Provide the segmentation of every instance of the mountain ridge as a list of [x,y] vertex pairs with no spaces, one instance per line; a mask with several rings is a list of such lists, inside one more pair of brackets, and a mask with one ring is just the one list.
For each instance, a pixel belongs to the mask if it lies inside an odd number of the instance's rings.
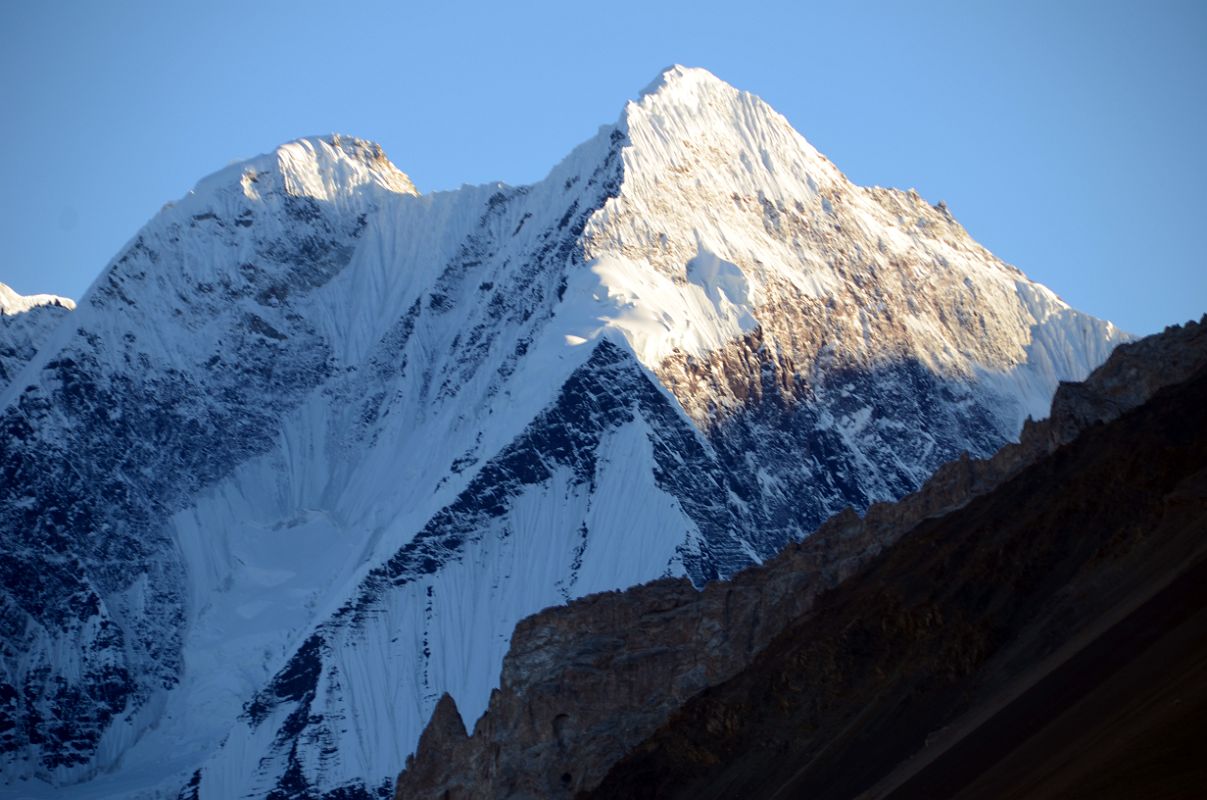
[[[0,499],[11,567],[0,639],[13,730],[0,740],[5,781],[52,781],[102,796],[183,784],[219,795],[378,794],[417,740],[424,721],[446,690],[470,716],[485,708],[514,622],[551,603],[672,574],[703,584],[767,558],[841,508],[900,496],[961,450],[985,456],[1014,435],[1061,378],[1084,375],[1124,334],[1076,311],[974,243],[946,212],[910,194],[855,188],[765,103],[699,70],[680,70],[529,187],[492,184],[421,196],[375,145],[345,137],[300,140],[218,172],[158,215],[118,254],[23,374],[35,380],[0,392],[0,445],[11,495]],[[361,686],[388,687],[403,700],[383,712]],[[83,653],[79,663],[55,663],[63,647]]]
[[[915,494],[870,507],[862,517],[849,509],[825,522],[814,534],[761,564],[697,591],[682,579],[662,580],[620,591],[589,596],[533,615],[518,623],[489,707],[468,732],[453,698],[444,695],[396,785],[397,799],[514,797],[657,796],[678,791],[684,796],[715,790],[730,797],[731,784],[693,776],[700,769],[725,773],[727,759],[755,758],[761,749],[694,752],[692,740],[724,742],[727,730],[758,726],[761,708],[734,705],[723,718],[700,722],[698,708],[709,709],[710,697],[732,685],[753,685],[745,675],[767,659],[763,652],[782,640],[808,647],[810,640],[789,635],[795,627],[808,626],[816,613],[842,613],[829,597],[894,552],[898,542],[925,528],[946,525],[946,520],[1077,442],[1079,437],[1136,411],[1168,387],[1179,388],[1207,371],[1207,322],[1207,317],[1122,346],[1082,383],[1065,383],[1057,390],[1050,419],[1028,423],[1018,444],[1008,444],[987,460],[962,459],[944,464]],[[801,672],[791,691],[803,691],[812,681],[842,682],[842,669],[824,661],[808,664],[818,673]],[[854,792],[858,779],[849,779],[842,785]]]

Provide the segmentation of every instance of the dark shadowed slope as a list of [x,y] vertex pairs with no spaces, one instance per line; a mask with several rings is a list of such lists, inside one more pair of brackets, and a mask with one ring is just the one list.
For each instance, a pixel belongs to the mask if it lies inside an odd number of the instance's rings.
[[1187,798],[1200,796],[1207,787],[1207,768],[1202,737],[1207,710],[1207,562],[1199,559],[1194,566],[986,721],[929,762],[922,757],[868,794],[898,800],[950,796],[971,798]]

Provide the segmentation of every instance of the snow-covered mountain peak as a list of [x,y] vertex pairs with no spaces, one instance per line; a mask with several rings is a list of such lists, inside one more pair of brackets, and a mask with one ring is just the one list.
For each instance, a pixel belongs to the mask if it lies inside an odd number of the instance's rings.
[[294,193],[330,200],[339,192],[350,191],[365,185],[376,186],[396,193],[419,195],[412,181],[388,159],[379,144],[361,139],[334,134],[330,136],[303,138],[279,147],[275,152],[279,168],[289,190]]
[[289,195],[339,204],[343,200],[360,195],[388,193],[414,195],[419,194],[409,177],[391,163],[378,143],[332,133],[326,136],[303,137],[279,146],[272,151],[229,166],[201,180],[185,199],[196,198],[207,199],[210,194],[223,191],[237,184],[246,198],[258,201],[267,190],[278,189]]
[[638,95],[638,102],[646,97],[663,92],[690,91],[690,86],[710,85],[715,88],[734,90],[729,85],[704,68],[694,67],[689,67],[679,64],[673,64],[660,71],[657,77],[646,86]]
[[55,295],[49,294],[20,295],[10,287],[0,282],[0,314],[11,315],[23,313],[40,306],[60,306],[68,310],[72,310],[76,307],[73,300]]
[[[1066,346],[1044,341],[1049,322],[1075,314],[1062,301],[977,244],[943,205],[932,206],[916,193],[856,186],[762,99],[728,85],[705,70],[675,66],[667,69],[638,99],[627,104],[616,130],[623,135],[619,189],[589,220],[583,234],[584,251],[599,282],[591,291],[615,301],[615,312],[601,316],[665,382],[698,422],[706,420],[716,399],[715,386],[692,398],[697,378],[676,374],[680,362],[725,361],[722,351],[758,330],[758,340],[793,356],[796,371],[804,361],[863,368],[915,359],[937,374],[971,379],[984,369],[1017,383],[1022,364],[1047,371],[1045,352]],[[1045,411],[1051,375],[1020,393],[1028,398],[1017,420]],[[1091,339],[1112,342],[1120,335],[1109,324],[1095,325]],[[806,342],[803,331],[825,332],[824,338]],[[1106,354],[1093,352],[1094,364]]]
[[699,168],[708,168],[709,178],[725,177],[727,184],[749,185],[781,195],[785,176],[809,185],[814,192],[821,186],[845,180],[834,166],[802,137],[783,116],[756,95],[735,88],[704,69],[675,65],[664,70],[637,98],[626,105],[620,124],[641,156],[633,158],[630,166],[660,174],[659,166],[680,171],[687,169],[703,178]]

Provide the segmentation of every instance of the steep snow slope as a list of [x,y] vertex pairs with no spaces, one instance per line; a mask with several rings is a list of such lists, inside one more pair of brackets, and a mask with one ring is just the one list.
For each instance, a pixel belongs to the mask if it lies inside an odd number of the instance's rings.
[[0,742],[9,772],[66,782],[112,765],[141,730],[159,719],[164,692],[178,683],[184,665],[181,648],[187,601],[187,568],[166,518],[241,462],[274,446],[281,412],[296,405],[332,372],[330,346],[292,306],[290,294],[311,291],[345,266],[367,220],[384,198],[413,188],[375,148],[356,142],[305,140],[207,179],[183,201],[161,212],[109,266],[73,313],[71,329],[60,328],[2,395],[0,454],[4,490],[0,504],[3,587],[0,633],[5,678]]
[[26,296],[19,295],[8,286],[0,283],[0,390],[8,385],[49,337],[52,331],[75,306],[73,301],[59,296],[42,294]]
[[209,797],[384,793],[440,695],[449,690],[470,719],[484,708],[515,621],[553,602],[674,573],[702,582],[766,557],[840,508],[901,495],[961,450],[987,455],[1046,404],[1058,380],[1082,377],[1121,336],[1113,327],[1078,313],[975,244],[949,215],[912,194],[854,187],[768,106],[701,71],[674,67],[537,185],[483,186],[421,197],[374,145],[345,138],[305,139],[214,175],[147,225],[83,298],[71,329],[35,355],[21,385],[0,396],[5,495],[0,498],[4,561],[0,740],[6,781],[30,791],[50,780],[82,797],[163,792]]

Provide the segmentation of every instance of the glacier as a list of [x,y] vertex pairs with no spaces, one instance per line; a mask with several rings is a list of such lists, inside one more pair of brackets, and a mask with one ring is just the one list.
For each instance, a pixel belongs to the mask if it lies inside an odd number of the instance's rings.
[[6,791],[34,797],[385,797],[441,694],[450,692],[469,723],[485,709],[516,622],[549,605],[674,574],[702,584],[763,560],[837,511],[903,495],[961,452],[985,457],[1045,410],[1059,381],[1082,379],[1126,334],[1075,310],[973,241],[947,210],[910,192],[854,186],[766,103],[700,70],[674,66],[533,186],[493,184],[422,195],[376,144],[345,136],[307,137],[216,173],[151,220],[104,270],[79,303],[30,341],[0,397],[4,579],[0,605],[0,776]]

